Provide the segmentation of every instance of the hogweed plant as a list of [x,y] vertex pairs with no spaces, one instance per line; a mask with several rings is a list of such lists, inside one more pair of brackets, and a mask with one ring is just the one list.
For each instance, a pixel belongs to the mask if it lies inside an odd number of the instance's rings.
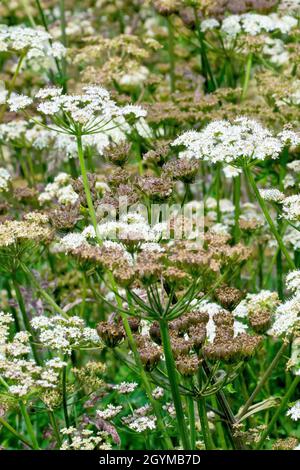
[[299,450],[300,306],[299,81],[299,2],[263,0],[231,2],[212,0],[162,0],[105,2],[84,0],[80,2],[25,2],[6,2],[1,6],[0,47],[0,448],[12,450],[155,450],[159,449],[208,450]]

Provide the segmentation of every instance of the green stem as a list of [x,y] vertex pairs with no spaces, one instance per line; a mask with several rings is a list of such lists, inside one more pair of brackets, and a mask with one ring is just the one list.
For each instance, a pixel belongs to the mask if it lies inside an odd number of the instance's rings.
[[221,222],[221,218],[220,201],[221,180],[221,165],[218,163],[216,167],[216,180],[215,187],[217,206],[217,221],[218,223]]
[[69,428],[70,424],[68,412],[67,401],[67,392],[66,388],[67,380],[66,381],[67,373],[67,366],[64,366],[62,372],[62,381],[63,407],[64,418],[66,427]]
[[80,166],[82,178],[83,183],[87,202],[89,213],[92,224],[94,228],[98,243],[102,244],[101,243],[101,238],[99,232],[97,220],[95,210],[93,204],[88,178],[85,162],[84,154],[82,144],[82,138],[79,133],[77,136],[77,147]]
[[275,225],[269,213],[265,202],[261,196],[257,186],[255,180],[249,167],[245,166],[244,169],[245,174],[252,188],[258,202],[270,227],[272,233],[276,239],[278,244],[288,263],[290,269],[295,269],[295,265],[281,237],[277,230]]
[[[206,450],[213,450],[214,448],[214,444],[212,440],[211,434],[207,417],[206,405],[206,401],[205,397],[200,396],[197,401],[199,417],[200,419],[201,429],[205,446]],[[199,371],[198,377],[199,381],[199,385],[201,389],[202,378],[202,374],[200,368]]]
[[40,364],[39,356],[38,355],[35,346],[32,341],[33,340],[34,342],[34,334],[29,320],[27,315],[25,303],[18,283],[16,279],[15,275],[12,275],[12,280],[17,299],[18,303],[22,316],[25,328],[31,336],[30,344],[33,356],[37,364]]
[[260,440],[257,446],[257,450],[261,449],[264,443],[266,438],[271,432],[278,418],[281,413],[286,407],[296,388],[300,381],[300,376],[296,376],[290,386],[286,393],[282,399],[279,406],[276,411],[267,427],[263,432],[261,436]]
[[20,399],[19,403],[20,409],[24,419],[28,433],[30,437],[32,444],[33,449],[35,450],[39,450],[39,446],[35,435],[31,421],[29,415],[23,402]]
[[[196,433],[195,418],[195,414],[194,401],[192,396],[188,395],[187,398],[187,403],[189,420],[190,436],[191,446],[191,450],[194,450],[196,445]],[[193,384],[191,379],[187,381],[187,386],[192,388]]]
[[62,443],[59,430],[54,412],[50,410],[49,410],[48,414],[51,425],[57,442],[58,447],[60,448]]
[[207,91],[210,92],[217,90],[217,84],[214,76],[211,69],[210,63],[207,56],[206,47],[204,39],[204,35],[201,29],[196,7],[194,9],[194,13],[196,29],[197,34],[199,42],[200,49],[201,63],[201,69],[206,81]]
[[[157,425],[159,430],[164,438],[164,442],[165,448],[169,450],[173,448],[172,442],[167,433],[165,427],[158,404],[152,395],[152,389],[140,358],[140,356],[130,327],[127,316],[121,309],[120,313],[125,331],[131,351],[132,351],[135,361],[137,367],[146,393],[157,419]],[[109,272],[110,282],[114,291],[117,291],[117,287],[114,279],[112,274]],[[116,295],[116,300],[120,308],[122,307],[122,302],[120,298]],[[127,297],[130,310],[132,310],[132,305],[130,297],[128,293]]]
[[241,187],[241,176],[239,175],[233,178],[234,192],[234,201],[235,209],[234,218],[235,222],[234,229],[234,243],[238,243],[240,239],[240,228],[239,224],[240,210]]
[[275,356],[258,383],[257,384],[254,390],[245,404],[238,416],[239,419],[243,417],[246,413],[258,394],[259,394],[267,380],[277,365],[285,350],[288,344],[287,342],[283,342],[283,343]]
[[66,26],[65,9],[65,4],[64,0],[59,0],[60,18],[61,30],[61,34],[62,42],[64,46],[67,46]]
[[253,56],[251,52],[248,56],[245,73],[242,95],[241,99],[243,100],[246,96],[248,91],[249,84],[251,73],[252,64]]
[[13,434],[13,435],[27,446],[32,449],[33,447],[33,446],[24,436],[19,433],[7,422],[0,416],[0,424]]
[[50,305],[51,305],[56,312],[65,318],[69,318],[67,314],[65,312],[55,301],[40,285],[33,274],[28,267],[23,264],[22,263],[22,268],[25,273],[28,277],[43,299]]
[[170,17],[167,17],[168,31],[168,48],[169,56],[170,76],[170,85],[171,93],[174,93],[175,89],[175,64],[174,43],[174,31],[172,21]]
[[[48,33],[50,34],[46,18],[44,13],[43,8],[39,0],[35,0],[35,1],[43,26]],[[65,92],[67,91],[66,86],[66,80],[61,69],[58,59],[55,58],[56,67],[60,77],[61,83],[63,87],[63,91]],[[50,36],[49,41],[50,46],[54,45],[53,44],[52,38]]]
[[3,117],[6,110],[7,104],[7,102],[11,96],[12,93],[14,89],[16,80],[20,70],[21,66],[26,55],[26,52],[25,54],[23,53],[19,58],[17,66],[11,81],[10,81],[7,94],[6,101],[2,106],[0,113],[0,122],[2,122]]
[[[218,420],[216,422],[216,428],[219,438],[219,439],[221,450],[226,450],[227,448],[226,440],[223,428],[222,422]],[[215,395],[211,395],[211,400],[213,408],[218,409],[218,405],[217,400]]]
[[[283,276],[282,257],[282,253],[280,249],[279,249],[277,254],[276,261],[276,267],[277,287],[278,295],[281,300],[282,300],[284,295],[283,292]],[[280,235],[282,231],[282,221],[278,216],[277,221],[278,231]]]
[[171,391],[175,408],[179,434],[184,450],[188,450],[191,448],[188,437],[188,432],[181,400],[178,383],[177,376],[176,368],[171,346],[167,321],[164,319],[159,320],[162,341],[164,352],[167,371],[171,389]]

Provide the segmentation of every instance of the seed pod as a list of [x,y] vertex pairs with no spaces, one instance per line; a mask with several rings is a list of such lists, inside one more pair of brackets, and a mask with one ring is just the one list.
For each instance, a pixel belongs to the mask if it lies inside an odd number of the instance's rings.
[[97,332],[99,336],[107,347],[115,348],[125,337],[125,332],[122,326],[119,324],[107,322],[100,322],[97,327]]

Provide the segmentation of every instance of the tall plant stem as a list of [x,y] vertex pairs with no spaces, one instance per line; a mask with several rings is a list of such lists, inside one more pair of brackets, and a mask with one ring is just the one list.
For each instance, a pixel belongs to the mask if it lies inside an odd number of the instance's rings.
[[246,62],[245,76],[243,86],[242,96],[242,100],[245,99],[246,96],[248,91],[249,84],[251,73],[252,64],[253,56],[251,52],[248,56],[247,63]]
[[13,434],[16,438],[22,442],[27,446],[32,449],[33,448],[33,444],[32,444],[21,434],[16,430],[7,422],[0,416],[0,424]]
[[[214,449],[214,445],[209,427],[208,419],[207,418],[206,401],[205,397],[200,397],[197,401],[199,417],[201,426],[201,429],[206,450],[212,450]],[[201,389],[202,377],[202,373],[201,369],[199,369],[198,375],[199,385]]]
[[220,200],[221,178],[221,166],[218,162],[217,164],[216,169],[216,179],[215,183],[216,187],[215,189],[217,205],[217,222],[219,223],[221,220]]
[[8,91],[6,98],[6,102],[2,105],[0,112],[0,122],[2,122],[3,117],[6,110],[7,104],[7,102],[9,99],[10,98],[15,86],[16,80],[18,76],[21,66],[26,55],[27,54],[22,54],[19,59],[18,62],[16,69],[12,78],[12,79],[9,84]]
[[63,46],[67,46],[66,26],[65,9],[65,1],[63,0],[59,0],[60,17],[61,33],[62,43],[65,45]]
[[[223,428],[222,422],[218,420],[216,423],[216,430],[219,437],[220,448],[223,450],[226,450],[227,448],[226,440]],[[211,398],[211,402],[213,407],[217,410],[218,406],[217,400],[215,395],[212,395]]]
[[[190,438],[191,444],[191,450],[194,450],[196,445],[196,435],[195,414],[195,408],[194,401],[193,397],[192,397],[188,395],[186,399],[187,401],[188,412],[189,418]],[[187,381],[187,386],[192,388],[193,384],[191,379]]]
[[[22,316],[24,325],[26,330],[30,333],[31,337],[31,339],[34,339],[33,331],[28,317],[27,315],[26,308],[22,293],[16,278],[15,275],[12,275],[12,280],[17,299],[18,303]],[[38,355],[35,346],[31,340],[30,344],[33,356],[37,364],[40,364],[39,356]]]
[[70,426],[70,422],[68,413],[67,398],[67,392],[66,388],[67,380],[67,366],[64,366],[62,372],[62,383],[63,405],[63,409],[65,424],[67,428]]
[[172,351],[167,321],[164,319],[160,319],[159,323],[165,357],[166,367],[170,385],[172,395],[176,413],[177,423],[179,435],[183,446],[184,450],[190,450],[190,443],[188,437],[188,432],[186,423],[178,384],[176,367]]
[[267,436],[269,435],[273,428],[278,418],[281,413],[286,407],[296,388],[300,381],[300,376],[296,376],[292,382],[286,393],[282,399],[275,413],[272,418],[267,427],[263,432],[261,436],[260,440],[257,446],[257,450],[261,449]]
[[[233,413],[225,395],[223,390],[219,390],[216,394],[217,400],[226,418],[226,422],[228,429],[228,433],[231,441],[233,445],[234,449],[241,450],[245,449],[245,445],[240,437],[235,436],[235,431],[234,427],[237,421]],[[203,361],[203,368],[207,376],[211,375],[210,374],[210,367],[204,359]]]
[[[280,249],[279,248],[276,258],[276,267],[277,287],[278,295],[281,300],[283,299],[283,276],[282,257],[282,253]],[[279,234],[281,234],[282,226],[282,221],[278,216],[277,221],[278,230]]]
[[255,195],[258,202],[269,225],[271,231],[277,241],[279,247],[285,257],[290,269],[295,269],[295,265],[279,233],[278,232],[276,227],[270,215],[264,200],[261,196],[259,190],[257,186],[254,178],[248,166],[245,166],[244,169],[245,175],[249,182]]
[[167,19],[168,29],[168,49],[169,57],[170,77],[170,85],[171,93],[175,92],[175,64],[174,43],[174,30],[172,22],[172,20],[169,16]]
[[214,76],[212,72],[209,60],[208,60],[204,36],[203,31],[202,33],[196,7],[194,9],[194,13],[196,29],[197,34],[199,42],[200,50],[201,63],[202,73],[206,79],[206,83],[208,92],[216,91],[217,87],[217,84]]
[[283,343],[270,364],[257,384],[254,390],[245,404],[238,416],[239,419],[243,417],[246,413],[254,401],[257,395],[259,394],[267,380],[270,376],[273,371],[276,367],[286,348],[288,344],[287,342],[283,342]]
[[77,146],[78,154],[80,165],[81,174],[87,202],[90,218],[96,234],[97,239],[101,244],[101,238],[99,234],[98,226],[97,221],[95,210],[93,204],[87,173],[84,155],[82,144],[82,137],[79,133],[77,136]]
[[[167,433],[162,419],[160,410],[158,404],[152,395],[152,389],[146,373],[143,366],[128,320],[127,315],[120,309],[120,313],[125,331],[131,351],[132,351],[136,365],[138,369],[145,391],[153,409],[156,416],[158,428],[162,435],[164,440],[164,445],[166,449],[172,449],[173,447],[172,442]],[[112,274],[109,272],[109,279],[114,291],[117,291],[117,287],[114,279]],[[128,293],[127,298],[130,311],[132,310],[132,305],[130,296]],[[122,308],[122,301],[116,296],[117,303],[118,303],[120,308]]]
[[[43,26],[48,33],[50,34],[46,18],[44,13],[43,8],[40,2],[40,0],[35,0],[35,1]],[[66,92],[66,81],[57,58],[55,58],[55,61],[58,73],[60,77],[64,92]],[[53,42],[51,36],[49,39],[49,43],[52,47]]]
[[24,272],[27,276],[28,278],[37,290],[42,298],[50,305],[51,305],[56,312],[65,318],[68,318],[68,316],[65,312],[45,290],[40,285],[31,271],[28,267],[22,264],[22,268]]
[[[60,20],[61,32],[61,36],[62,42],[65,47],[67,47],[67,43],[66,26],[65,7],[65,0],[59,0]],[[66,73],[66,62],[65,58],[62,58],[61,64],[62,63],[63,74],[65,77]]]
[[234,202],[235,208],[234,219],[235,223],[234,228],[234,239],[235,243],[238,243],[240,239],[240,229],[239,225],[240,209],[241,188],[241,176],[239,175],[233,178],[234,192]]
[[29,415],[25,406],[23,402],[20,399],[19,404],[19,406],[26,425],[27,430],[31,440],[33,449],[35,450],[39,450],[39,447],[34,431]]
[[62,443],[61,437],[59,431],[59,430],[54,412],[49,410],[48,414],[51,425],[57,442],[58,447],[60,448]]

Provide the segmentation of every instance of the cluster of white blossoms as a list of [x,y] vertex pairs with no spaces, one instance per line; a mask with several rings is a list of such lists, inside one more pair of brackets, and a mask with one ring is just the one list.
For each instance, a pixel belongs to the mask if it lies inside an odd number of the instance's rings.
[[246,13],[241,15],[232,15],[228,16],[221,22],[213,18],[202,21],[201,26],[202,31],[218,29],[226,36],[233,38],[240,34],[245,34],[255,36],[262,33],[277,31],[287,35],[291,30],[297,26],[297,19],[288,15],[281,16],[275,13],[272,13],[268,15],[264,15],[253,13]]
[[290,220],[300,220],[300,195],[293,195],[285,198],[282,203],[282,208],[283,212],[282,215],[285,219]]
[[59,450],[111,450],[111,445],[107,442],[108,434],[104,432],[98,430],[94,431],[87,428],[88,423],[84,423],[83,425],[77,428],[74,427],[64,428],[60,430],[61,434],[67,438],[62,444]]
[[151,414],[152,409],[149,404],[145,404],[145,405],[141,407],[134,410],[132,414],[122,418],[122,422],[128,426],[132,430],[136,432],[141,433],[148,430],[152,430],[156,429],[156,417]]
[[112,387],[113,389],[118,391],[121,394],[126,394],[131,393],[135,390],[138,385],[136,382],[122,382],[119,384],[113,385]]
[[[81,125],[81,133],[91,135],[99,133],[103,130],[107,132],[110,128],[114,128],[126,123],[125,116],[133,116],[137,119],[142,118],[146,116],[146,111],[137,105],[126,105],[122,107],[118,106],[110,97],[109,92],[101,86],[91,85],[82,87],[82,94],[63,94],[62,88],[50,87],[40,89],[34,97],[38,100],[37,111],[43,115],[51,119],[57,126],[57,131],[68,134],[78,134],[78,125]],[[8,101],[11,111],[18,111],[24,109],[33,103],[33,99],[23,95],[14,95]],[[119,119],[115,123],[114,119]]]
[[289,415],[291,419],[295,421],[296,421],[300,420],[300,400],[299,400],[288,410],[287,415],[288,417]]
[[30,28],[23,26],[8,26],[4,24],[0,24],[0,52],[10,52],[19,55],[25,56],[27,61],[30,63],[33,58],[33,63],[45,66],[49,66],[49,59],[60,59],[64,57],[66,53],[66,49],[60,42],[56,41],[52,42],[50,34],[43,30]]
[[71,177],[66,173],[61,172],[54,178],[53,183],[48,183],[43,192],[39,195],[38,199],[41,204],[53,201],[57,199],[60,204],[67,205],[74,205],[78,201],[79,197],[75,191],[70,183]]
[[96,412],[97,416],[105,420],[110,420],[112,419],[119,414],[122,410],[122,406],[118,405],[119,406],[115,406],[111,404],[110,404],[103,410],[97,410]]
[[0,168],[0,193],[8,191],[9,187],[9,182],[10,182],[12,178],[10,174],[6,169],[2,168]]
[[276,336],[280,336],[292,333],[300,324],[300,295],[299,270],[289,272],[286,278],[286,283],[289,290],[293,291],[294,294],[292,298],[289,299],[282,303],[276,308],[274,316],[274,321],[270,330],[269,331],[270,334]]
[[280,301],[277,292],[273,292],[268,290],[262,290],[258,293],[252,294],[248,293],[245,298],[239,303],[233,311],[234,316],[238,318],[248,318],[250,311],[256,311],[267,308],[269,310],[274,311],[280,303]]
[[8,341],[9,335],[9,326],[15,321],[11,315],[0,311],[0,374],[7,384],[7,392],[16,397],[24,397],[29,394],[38,392],[40,390],[48,390],[57,388],[60,384],[60,370],[67,364],[59,358],[53,358],[45,362],[43,366],[37,365],[34,360],[25,358],[30,352],[30,333],[23,331],[16,333],[11,341]]
[[286,277],[286,285],[288,289],[289,290],[293,292],[298,291],[300,291],[300,270],[295,270],[289,272]]
[[204,129],[199,132],[195,131],[187,131],[177,138],[171,145],[176,146],[183,146],[187,149],[179,154],[179,158],[200,159],[214,163],[220,162],[236,164],[246,162],[253,160],[263,160],[267,158],[276,159],[278,157],[285,146],[295,145],[299,145],[300,139],[298,135],[292,132],[283,131],[276,136],[272,135],[271,131],[263,127],[259,122],[244,116],[234,119],[232,123],[226,120],[220,120],[209,123]]
[[260,194],[263,199],[267,201],[274,202],[278,203],[283,201],[285,198],[285,197],[284,193],[283,193],[277,189],[262,189],[261,191],[260,189]]
[[99,337],[95,329],[86,327],[84,322],[80,317],[76,316],[65,318],[59,315],[57,315],[50,318],[43,316],[37,316],[31,320],[31,327],[38,332],[38,341],[45,347],[59,351],[65,354],[71,354],[72,349],[76,349],[91,346],[99,346],[100,342]]
[[289,54],[285,47],[285,46],[284,42],[280,39],[278,38],[274,39],[269,37],[266,37],[264,46],[262,50],[262,53],[269,59],[271,63],[277,66],[280,66],[287,63],[289,60]]
[[[133,243],[152,242],[158,241],[166,237],[168,228],[167,223],[161,222],[151,226],[143,215],[139,213],[132,212],[127,214],[122,214],[118,221],[110,221],[102,223],[98,225],[98,233],[103,240],[117,240],[124,243],[129,242]],[[87,238],[96,238],[94,227],[88,226],[82,233],[83,236]]]

